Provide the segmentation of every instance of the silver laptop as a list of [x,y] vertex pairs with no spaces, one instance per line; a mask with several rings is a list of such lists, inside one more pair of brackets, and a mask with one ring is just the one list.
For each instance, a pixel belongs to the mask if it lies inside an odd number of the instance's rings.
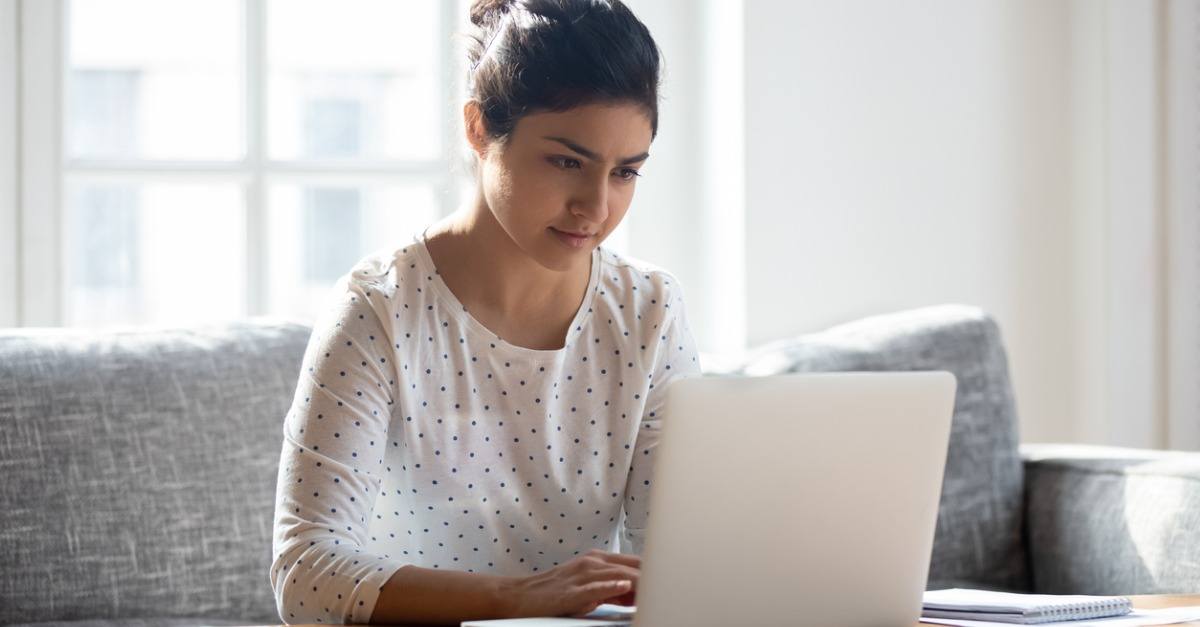
[[[929,566],[956,389],[955,377],[947,372],[831,373],[742,378],[693,378],[674,382],[667,391],[667,411],[650,498],[652,505],[632,627],[673,627],[840,625],[846,627],[910,626],[917,623]],[[526,625],[625,625],[629,619],[606,615],[606,620],[528,619],[464,624]]]

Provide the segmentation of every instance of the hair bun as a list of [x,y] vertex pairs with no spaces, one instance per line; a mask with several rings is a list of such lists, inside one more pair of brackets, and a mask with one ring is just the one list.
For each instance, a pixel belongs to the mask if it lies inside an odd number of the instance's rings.
[[508,12],[516,0],[473,0],[470,9],[470,18],[471,22],[478,26],[483,27]]

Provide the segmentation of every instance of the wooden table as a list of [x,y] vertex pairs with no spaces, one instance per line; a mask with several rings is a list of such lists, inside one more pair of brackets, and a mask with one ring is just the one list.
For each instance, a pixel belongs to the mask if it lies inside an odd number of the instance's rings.
[[[1152,609],[1168,607],[1200,605],[1200,594],[1194,595],[1150,595],[1130,596],[1134,607],[1138,609]],[[1200,626],[1200,622],[1190,622],[1188,623],[1177,623],[1177,625]],[[329,627],[328,625],[308,624],[300,627]],[[421,627],[419,626],[408,626],[412,627]]]

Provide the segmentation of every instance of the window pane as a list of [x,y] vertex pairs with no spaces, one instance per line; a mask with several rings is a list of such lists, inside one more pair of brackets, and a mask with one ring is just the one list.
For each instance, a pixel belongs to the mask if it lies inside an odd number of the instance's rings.
[[426,159],[438,157],[441,143],[440,124],[442,103],[438,87],[439,55],[437,39],[440,0],[345,0],[337,3],[318,0],[269,0],[267,21],[268,155],[274,159]]
[[72,0],[69,4],[65,151],[70,158],[178,159],[225,160],[241,158],[243,152],[242,3],[237,0]]
[[245,218],[242,188],[230,184],[133,183],[77,181],[68,183],[66,220],[67,288],[67,325],[96,326],[115,324],[160,324],[179,325],[236,318],[245,314]]
[[363,222],[362,191],[357,188],[320,188],[308,187],[301,190],[300,207],[303,223],[302,231],[304,256],[304,269],[300,280],[310,283],[331,283],[355,263],[364,247],[362,242],[361,227]]
[[311,320],[329,305],[329,290],[337,279],[348,272],[359,259],[382,248],[402,246],[410,242],[413,235],[436,218],[436,198],[429,186],[295,184],[270,185],[268,219],[269,245],[268,292],[270,313]]

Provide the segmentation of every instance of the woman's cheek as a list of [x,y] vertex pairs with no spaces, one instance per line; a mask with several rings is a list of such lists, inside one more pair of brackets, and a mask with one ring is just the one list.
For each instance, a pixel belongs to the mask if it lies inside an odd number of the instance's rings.
[[522,182],[517,189],[521,190],[521,205],[530,209],[530,213],[542,213],[548,211],[553,211],[553,207],[561,206],[562,200],[567,193],[560,177],[551,172],[530,177]]

